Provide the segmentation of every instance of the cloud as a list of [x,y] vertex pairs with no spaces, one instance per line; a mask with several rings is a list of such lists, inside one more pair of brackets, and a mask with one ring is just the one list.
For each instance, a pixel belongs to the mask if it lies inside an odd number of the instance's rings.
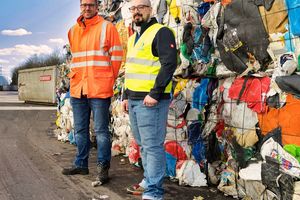
[[10,62],[8,60],[0,59],[0,64],[8,64]]
[[52,38],[54,39],[49,39],[50,44],[51,43],[54,43],[62,45],[66,43],[65,42],[64,39],[60,38]]
[[18,44],[13,47],[0,49],[0,65],[2,65],[6,67],[7,71],[6,73],[10,76],[13,69],[21,63],[28,58],[33,55],[47,54],[51,54],[53,51],[53,49],[46,45],[32,45]]
[[30,32],[22,28],[18,28],[20,29],[12,30],[5,30],[1,31],[2,36],[3,35],[12,36],[17,36],[30,35],[33,33],[31,32]]
[[14,67],[10,65],[2,65],[0,62],[0,76],[2,71],[2,75],[6,76],[9,80],[10,82],[10,78],[12,74],[13,68],[14,70]]
[[36,54],[38,55],[41,54],[49,54],[53,51],[49,46],[45,45],[40,45],[38,46],[34,45],[30,45],[20,44],[15,46],[11,48],[6,48],[0,49],[0,56],[11,56],[28,56]]

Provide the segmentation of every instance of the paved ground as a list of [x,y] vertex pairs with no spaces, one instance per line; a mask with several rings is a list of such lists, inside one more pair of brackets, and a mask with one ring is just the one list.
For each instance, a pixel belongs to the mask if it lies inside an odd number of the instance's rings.
[[[71,164],[76,151],[75,146],[57,141],[53,134],[55,127],[55,107],[30,105],[18,101],[14,93],[0,92],[0,194],[0,200],[36,200],[85,199],[100,199],[105,195],[109,196],[109,200],[130,199],[140,199],[140,197],[128,195],[126,193],[126,187],[131,184],[136,183],[142,178],[142,170],[127,163],[125,165],[119,161],[124,157],[114,157],[112,161],[110,174],[112,180],[105,186],[93,188],[90,183],[94,180],[96,170],[95,168],[96,162],[95,149],[92,149],[90,160],[90,174],[86,176],[65,176],[61,175],[62,168]],[[165,183],[166,192],[165,199],[180,200],[192,200],[194,196],[201,196],[205,199],[214,200],[232,199],[223,195],[214,188],[203,187],[201,188],[183,187],[166,180]]]
[[0,110],[56,110],[56,107],[48,105],[47,105],[44,103],[32,103],[34,102],[28,103],[23,102],[25,101],[20,101],[18,98],[18,92],[16,91],[0,91]]

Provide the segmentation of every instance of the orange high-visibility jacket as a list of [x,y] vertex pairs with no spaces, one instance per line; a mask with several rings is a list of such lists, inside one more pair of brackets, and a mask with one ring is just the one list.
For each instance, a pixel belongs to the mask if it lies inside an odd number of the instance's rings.
[[77,23],[69,31],[68,36],[72,54],[71,70],[68,76],[70,79],[70,94],[72,97],[79,98],[83,95],[87,95],[88,98],[107,98],[113,96],[113,86],[116,78],[117,78],[120,66],[121,66],[123,51],[119,38],[118,32],[113,24],[105,20],[98,15],[90,19],[85,19],[83,22],[83,16],[81,16],[77,19]]

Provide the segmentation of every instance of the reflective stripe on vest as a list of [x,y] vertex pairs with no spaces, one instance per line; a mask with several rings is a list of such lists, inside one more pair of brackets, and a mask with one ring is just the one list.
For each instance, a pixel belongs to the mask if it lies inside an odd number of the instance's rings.
[[139,58],[128,57],[126,60],[127,63],[137,64],[139,65],[154,66],[160,67],[161,66],[159,61],[153,61],[145,59]]
[[[136,34],[131,36],[128,41],[128,49],[126,61],[125,66],[125,88],[133,91],[140,92],[149,92],[154,86],[157,75],[160,71],[161,65],[158,57],[153,56],[152,51],[152,44],[155,36],[159,29],[163,27],[162,25],[157,23],[151,26],[146,30],[134,45]],[[164,93],[170,93],[172,85],[170,82],[165,89]]]
[[127,73],[126,75],[125,73],[125,78],[129,79],[144,80],[155,80],[157,76],[158,75],[148,74],[141,74]]

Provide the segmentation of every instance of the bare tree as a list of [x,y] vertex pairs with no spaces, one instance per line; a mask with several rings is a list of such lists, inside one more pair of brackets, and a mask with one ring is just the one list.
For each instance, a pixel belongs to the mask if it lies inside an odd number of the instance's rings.
[[12,75],[12,81],[11,85],[17,85],[18,83],[18,71],[24,69],[36,68],[40,67],[44,67],[49,66],[58,65],[62,64],[65,60],[65,55],[64,55],[58,50],[54,50],[51,54],[45,55],[36,55],[36,54],[28,58],[22,63],[13,70]]

